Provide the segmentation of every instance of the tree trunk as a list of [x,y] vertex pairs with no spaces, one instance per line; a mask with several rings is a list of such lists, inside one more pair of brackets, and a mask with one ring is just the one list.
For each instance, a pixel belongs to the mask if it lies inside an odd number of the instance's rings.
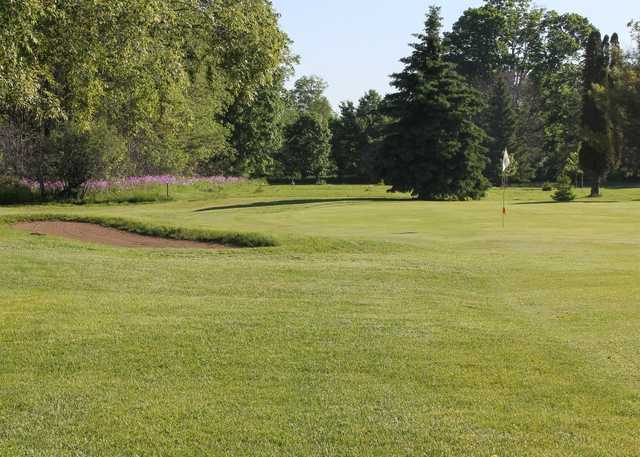
[[594,179],[594,180],[591,187],[591,193],[590,197],[594,198],[595,197],[600,197],[600,177],[598,177]]

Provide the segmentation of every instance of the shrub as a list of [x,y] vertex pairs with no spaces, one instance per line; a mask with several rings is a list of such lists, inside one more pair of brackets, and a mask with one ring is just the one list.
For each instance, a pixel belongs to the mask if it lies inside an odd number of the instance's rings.
[[573,190],[572,182],[570,177],[566,175],[562,175],[559,179],[556,185],[556,192],[552,196],[553,200],[557,202],[569,202],[575,200],[576,196]]
[[86,185],[89,181],[101,178],[112,173],[122,165],[126,151],[126,146],[116,132],[109,128],[103,123],[98,123],[87,130],[69,122],[52,136],[48,146],[51,150],[51,155],[57,158],[56,175],[65,184],[64,193],[66,197],[83,199],[86,189]]
[[542,191],[547,192],[548,192],[552,191],[554,187],[553,184],[549,183],[550,182],[545,182],[542,187]]
[[0,176],[0,204],[4,205],[11,204],[30,203],[35,201],[37,197],[30,187],[26,185],[18,179],[10,177],[4,177]]

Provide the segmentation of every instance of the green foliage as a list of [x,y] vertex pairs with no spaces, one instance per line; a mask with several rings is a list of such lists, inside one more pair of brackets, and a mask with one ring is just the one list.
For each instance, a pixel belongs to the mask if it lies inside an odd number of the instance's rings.
[[[640,62],[638,58],[639,54],[637,52],[626,59],[613,59],[609,75],[609,86],[607,92],[608,107],[613,125],[613,136],[615,153],[620,163],[618,171],[618,177],[626,179],[640,179]],[[640,29],[639,23],[631,23],[632,30]],[[640,34],[635,36],[638,41],[638,50],[640,50]]]
[[370,90],[360,99],[357,107],[351,102],[343,102],[340,107],[340,116],[331,122],[332,138],[332,154],[337,167],[337,171],[340,176],[355,176],[365,178],[374,182],[379,178],[377,172],[379,159],[379,152],[384,136],[384,130],[389,121],[382,111],[383,98],[376,91]]
[[553,190],[554,188],[553,184],[549,182],[545,182],[542,187],[542,191],[547,192],[549,192]]
[[444,60],[440,35],[441,21],[439,9],[433,6],[427,16],[424,33],[417,35],[418,42],[413,45],[414,51],[412,55],[404,59],[405,69],[400,73],[393,75],[393,85],[397,91],[388,97],[387,113],[393,120],[389,127],[382,151],[382,175],[386,183],[392,185],[394,191],[409,192],[419,199],[456,199],[481,198],[489,185],[482,173],[485,167],[484,149],[481,145],[487,136],[474,122],[480,108],[479,97],[455,71],[453,65]]
[[557,202],[569,202],[575,200],[576,196],[573,189],[572,181],[570,177],[566,175],[562,175],[559,179],[556,185],[556,192],[552,195],[552,199]]
[[[517,152],[520,164],[517,180],[526,181],[536,177],[540,179],[555,179],[568,152],[579,140],[575,127],[580,117],[581,72],[579,60],[592,26],[586,18],[572,13],[563,14],[535,7],[530,0],[487,0],[481,7],[467,9],[445,37],[447,59],[455,63],[459,71],[471,81],[475,87],[485,93],[490,92],[497,77],[505,77],[513,101],[516,121],[516,140],[513,147]],[[483,118],[493,118],[495,107],[488,103]],[[493,165],[486,174],[493,179]]]
[[297,178],[314,177],[318,179],[328,173],[331,169],[331,133],[328,126],[324,120],[313,114],[305,112],[301,114],[297,120],[285,129],[285,144],[279,158],[283,174],[288,177]]
[[580,152],[580,163],[582,168],[591,180],[592,184],[591,196],[595,197],[600,195],[600,184],[607,174],[613,167],[615,162],[615,154],[612,135],[612,129],[609,108],[607,88],[609,84],[610,48],[608,36],[601,38],[600,32],[594,31],[590,36],[585,55],[585,61],[583,81],[582,126],[582,146]]
[[327,123],[334,117],[334,113],[329,102],[324,93],[329,85],[323,79],[317,76],[303,76],[294,83],[294,87],[291,91],[291,100],[296,113],[303,113],[312,114]]
[[357,175],[360,169],[362,140],[362,130],[361,125],[357,116],[357,109],[353,102],[347,101],[340,104],[340,112],[338,117],[332,121],[330,125],[332,134],[332,156],[336,164],[337,172],[340,176],[348,176]]
[[124,140],[120,139],[117,133],[103,123],[98,124],[88,129],[83,129],[76,125],[68,123],[54,132],[47,142],[47,155],[55,161],[54,173],[65,185],[65,196],[73,198],[81,198],[84,194],[84,184],[88,181],[94,179],[101,179],[120,174],[118,168],[126,162],[126,156],[127,152]]
[[246,174],[252,177],[264,177],[270,175],[274,172],[276,156],[284,144],[284,128],[296,115],[292,114],[291,95],[284,86],[285,82],[294,72],[293,66],[297,61],[296,56],[286,55],[283,63],[274,75],[272,82],[260,88],[254,98],[249,100],[238,99],[228,113],[227,118],[233,127],[232,140],[237,155],[232,168],[235,174]]
[[580,124],[581,96],[581,67],[576,64],[564,64],[559,71],[542,76],[541,101],[540,105],[544,128],[543,133],[543,146],[544,154],[537,172],[538,177],[548,179],[556,179],[562,172],[563,164],[567,161],[569,153],[578,149],[580,140],[580,129],[575,127]]
[[0,176],[0,205],[26,204],[38,201],[38,196],[35,195],[30,188],[24,185],[17,179],[13,177]]
[[[287,55],[288,39],[279,29],[277,16],[270,1],[262,0],[201,2],[196,0],[115,0],[107,2],[44,2],[29,0],[25,2],[5,2],[0,7],[3,29],[0,33],[0,69],[0,125],[3,132],[27,132],[32,148],[10,151],[11,167],[19,166],[15,173],[40,179],[49,172],[47,151],[44,146],[70,123],[82,131],[99,122],[105,122],[126,143],[130,173],[193,172],[202,164],[225,167],[238,159],[230,138],[233,128],[224,121],[228,111],[239,99],[251,105],[265,88],[284,83],[277,73]],[[243,161],[255,151],[246,149]]]
[[485,174],[494,184],[499,184],[502,171],[502,159],[505,148],[512,156],[515,152],[515,136],[517,119],[513,108],[512,99],[507,83],[503,77],[498,77],[495,84],[493,94],[486,112],[488,116],[486,120],[486,131],[489,136],[488,145],[488,156],[489,160]]

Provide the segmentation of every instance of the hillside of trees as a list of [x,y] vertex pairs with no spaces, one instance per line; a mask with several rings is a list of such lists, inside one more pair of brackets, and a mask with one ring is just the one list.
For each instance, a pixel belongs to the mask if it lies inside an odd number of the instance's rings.
[[[320,180],[330,177],[374,183],[384,181],[396,190],[412,192],[418,199],[479,198],[490,185],[499,183],[502,152],[507,148],[513,156],[512,177],[516,182],[555,181],[560,176],[584,172],[595,196],[605,180],[640,180],[640,62],[638,53],[621,50],[617,34],[602,34],[584,17],[537,8],[530,0],[486,0],[483,6],[467,9],[448,32],[442,33],[438,8],[428,10],[424,31],[416,35],[412,54],[402,60],[405,69],[391,77],[392,92],[385,96],[366,90],[358,102],[344,101],[336,114],[324,94],[328,84],[317,76],[305,76],[291,82],[298,56],[292,55],[290,39],[279,27],[277,14],[269,0],[84,0],[76,2],[27,0],[1,3],[0,16],[0,181],[12,184],[23,177],[40,183],[43,190],[47,181],[64,182],[63,196],[77,196],[89,180],[154,174],[238,176]],[[640,43],[640,24],[629,24],[635,43]]]

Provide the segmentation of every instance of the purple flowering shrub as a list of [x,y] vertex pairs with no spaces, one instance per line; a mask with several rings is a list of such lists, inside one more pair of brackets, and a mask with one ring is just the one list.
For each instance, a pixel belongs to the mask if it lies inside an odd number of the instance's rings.
[[[166,186],[170,184],[170,188],[193,186],[199,187],[222,186],[246,182],[247,178],[239,177],[215,176],[206,176],[185,177],[166,175],[160,176],[139,176],[122,178],[110,180],[92,180],[84,183],[82,195],[86,201],[101,202],[131,202],[152,201],[166,199]],[[66,189],[66,184],[61,181],[48,181],[44,183],[45,193],[49,196],[58,196],[63,194]],[[30,191],[36,200],[40,193],[40,183],[26,178],[19,181],[20,186]]]
[[187,186],[204,183],[209,184],[222,185],[233,184],[246,181],[246,178],[236,177],[217,176],[203,177],[179,177],[168,175],[150,176],[130,177],[114,180],[100,180],[90,181],[85,184],[88,191],[95,190],[99,191],[109,190],[132,189],[157,185],[164,185]]

